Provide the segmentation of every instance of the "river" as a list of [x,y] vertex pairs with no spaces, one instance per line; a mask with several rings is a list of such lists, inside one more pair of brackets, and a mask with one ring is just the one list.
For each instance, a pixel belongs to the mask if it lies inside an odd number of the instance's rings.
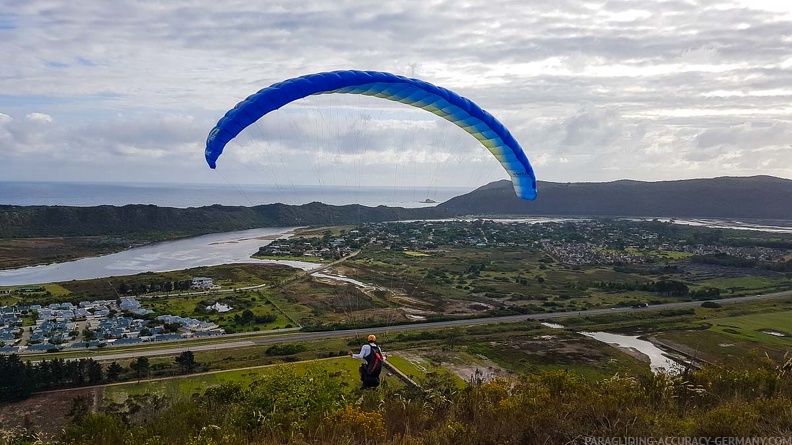
[[[637,336],[630,336],[604,332],[578,332],[583,335],[613,346],[635,350],[649,357],[651,370],[655,373],[665,372],[668,373],[675,373],[681,368],[680,364],[670,358],[660,349],[652,343],[646,340],[642,340]],[[558,323],[542,322],[541,325],[554,329],[563,329],[566,327]]]
[[173,241],[163,242],[131,249],[118,253],[53,264],[0,271],[0,286],[30,285],[75,280],[82,280],[116,276],[132,275],[145,272],[160,272],[235,263],[278,263],[306,270],[311,270],[322,266],[315,263],[296,261],[262,260],[250,258],[262,246],[269,244],[272,240],[288,236],[295,228],[264,228],[241,231],[213,234]]
[[680,365],[670,358],[660,349],[652,343],[648,341],[639,339],[639,336],[629,336],[604,332],[579,332],[583,335],[611,345],[635,350],[649,357],[650,361],[650,367],[654,373],[662,372],[673,373],[680,369]]

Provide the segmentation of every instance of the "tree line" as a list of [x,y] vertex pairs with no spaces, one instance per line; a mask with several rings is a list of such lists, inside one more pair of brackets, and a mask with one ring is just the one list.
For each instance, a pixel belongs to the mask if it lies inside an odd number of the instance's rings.
[[[134,378],[139,379],[148,377],[153,370],[147,357],[138,357],[126,368],[115,361],[105,366],[90,357],[76,360],[65,360],[61,358],[45,359],[35,363],[31,361],[22,360],[16,353],[10,355],[0,355],[0,403],[24,400],[34,393],[47,390],[69,388],[106,383]],[[199,366],[192,351],[185,351],[176,357],[174,363],[178,371],[183,374],[194,372]]]
[[594,282],[592,286],[593,287],[605,290],[638,291],[652,292],[658,294],[666,296],[677,296],[681,297],[688,296],[697,299],[705,299],[720,298],[720,288],[708,287],[691,291],[689,287],[683,282],[674,280],[660,280],[640,283],[601,281]]
[[127,282],[121,282],[116,289],[120,295],[126,295],[130,294],[139,295],[154,292],[186,291],[191,289],[192,284],[192,280],[182,280],[172,281],[164,280],[162,281],[153,281],[147,284],[139,283],[128,284]]
[[774,262],[748,258],[737,257],[723,253],[716,253],[718,254],[698,255],[691,257],[691,261],[696,263],[741,268],[754,268],[779,272],[792,272],[792,260],[780,261]]

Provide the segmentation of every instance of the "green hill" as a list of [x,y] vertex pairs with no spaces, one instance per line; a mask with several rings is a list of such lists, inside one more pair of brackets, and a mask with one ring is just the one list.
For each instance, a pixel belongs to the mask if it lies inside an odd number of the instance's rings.
[[724,177],[718,178],[655,182],[646,182],[626,180],[602,183],[566,183],[538,182],[539,195],[535,201],[525,201],[515,197],[510,181],[501,181],[493,183],[438,205],[437,209],[449,214],[611,216],[723,218],[766,219],[792,219],[792,180],[766,176],[749,177]]

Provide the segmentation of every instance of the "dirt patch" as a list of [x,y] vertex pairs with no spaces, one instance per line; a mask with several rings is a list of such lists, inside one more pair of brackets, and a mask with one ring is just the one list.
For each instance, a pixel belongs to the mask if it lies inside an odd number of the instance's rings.
[[400,295],[394,295],[389,298],[389,300],[398,304],[424,309],[433,308],[434,305],[408,296]]
[[[596,364],[610,358],[598,344],[592,344],[586,339],[552,335],[541,335],[533,338],[519,338],[499,343],[492,344],[492,346],[500,346],[515,349],[528,354],[531,362],[539,364]],[[630,356],[635,356],[633,351]]]
[[98,409],[102,400],[104,389],[100,387],[48,392],[34,395],[23,401],[6,405],[0,406],[0,429],[7,430],[26,428],[30,430],[43,433],[49,436],[55,436],[61,433],[63,429],[70,421],[68,415],[74,404],[75,399],[84,398],[90,408],[94,410]]
[[486,357],[480,355],[474,356],[452,352],[436,351],[413,350],[411,351],[400,351],[399,355],[424,372],[430,372],[433,367],[440,366],[451,372],[467,382],[476,381],[482,382],[491,380],[497,377],[505,377],[510,373],[493,362]]
[[427,316],[436,315],[436,312],[421,310],[403,306],[399,308],[405,315],[408,319],[415,320],[426,319]]
[[479,314],[492,309],[492,306],[480,302],[463,300],[449,300],[443,312],[446,314]]
[[483,382],[490,381],[499,377],[505,377],[509,375],[508,371],[500,367],[487,359],[481,359],[476,363],[463,364],[459,363],[443,363],[444,367],[467,382]]

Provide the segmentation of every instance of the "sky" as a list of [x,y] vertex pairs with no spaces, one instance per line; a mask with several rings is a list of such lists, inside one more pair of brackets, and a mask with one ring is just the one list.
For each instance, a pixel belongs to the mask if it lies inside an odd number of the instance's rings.
[[508,176],[495,159],[467,133],[427,112],[375,98],[328,94],[298,101],[264,117],[229,144],[214,171],[208,168],[202,155],[207,134],[226,111],[251,94],[274,83],[304,74],[349,69],[385,71],[431,82],[469,98],[500,120],[520,142],[540,181],[597,182],[625,179],[652,181],[729,176],[770,175],[792,179],[792,2],[785,0],[654,1],[516,0],[365,0],[237,1],[233,0],[145,2],[126,0],[3,0],[0,11],[0,181],[60,181],[221,184],[400,185],[430,184],[453,187],[476,187]]

